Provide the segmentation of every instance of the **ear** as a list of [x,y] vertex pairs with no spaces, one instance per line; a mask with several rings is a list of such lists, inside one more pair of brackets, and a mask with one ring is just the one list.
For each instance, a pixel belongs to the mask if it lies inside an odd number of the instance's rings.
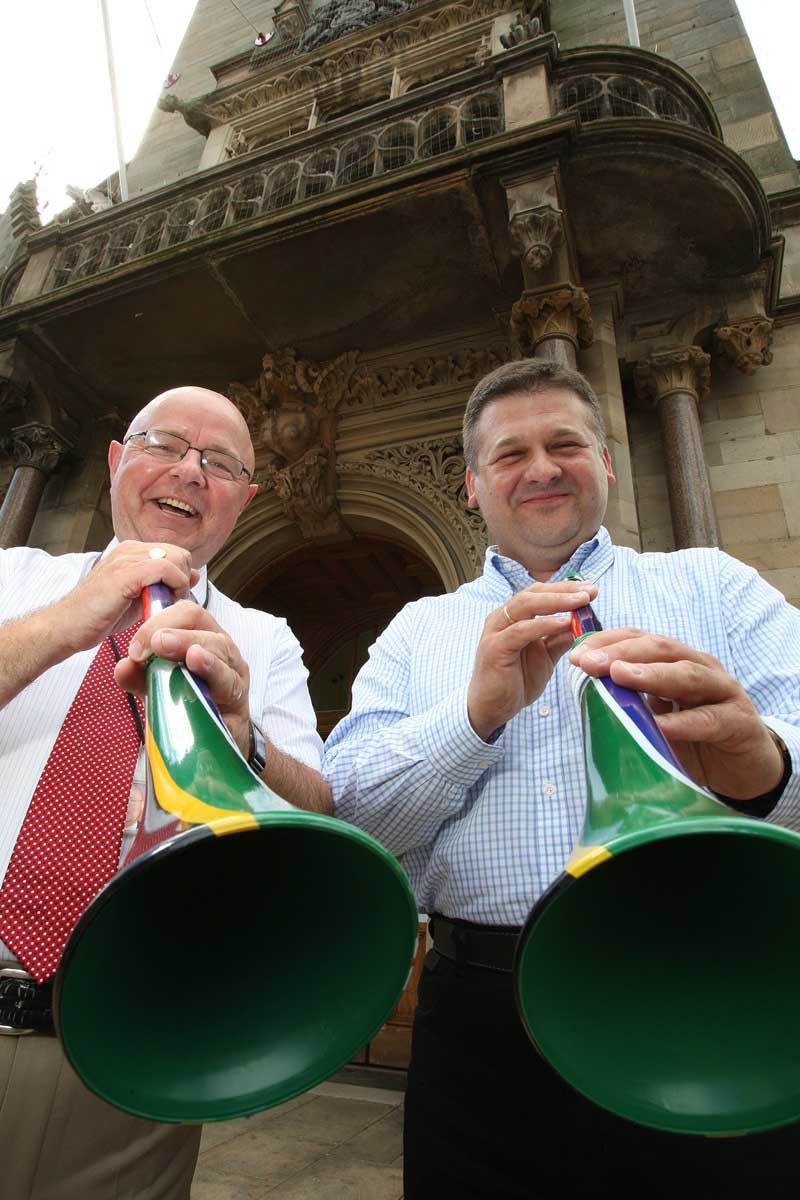
[[478,509],[479,505],[476,488],[476,477],[471,468],[467,468],[466,473],[466,483],[468,498],[467,503],[467,507],[471,509]]
[[108,462],[110,477],[113,480],[119,465],[125,447],[119,441],[111,441],[108,451]]
[[609,450],[607,446],[603,446],[603,461],[606,473],[608,483],[612,484],[616,484],[616,478],[613,470],[613,466]]
[[240,512],[244,510],[250,503],[253,499],[258,490],[258,485],[251,483],[248,487],[246,498],[240,509]]

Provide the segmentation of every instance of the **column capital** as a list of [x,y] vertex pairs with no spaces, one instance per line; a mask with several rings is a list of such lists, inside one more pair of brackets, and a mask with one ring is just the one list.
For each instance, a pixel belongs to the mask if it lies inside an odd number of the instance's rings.
[[553,338],[562,338],[570,342],[575,349],[591,346],[593,339],[593,327],[589,300],[586,291],[570,283],[562,283],[547,289],[526,290],[512,308],[511,319],[511,332],[523,353],[533,351],[540,342]]
[[71,444],[53,428],[38,422],[32,422],[13,429],[10,435],[0,440],[0,448],[13,460],[15,467],[28,466],[41,471],[47,475],[52,474],[73,448]]
[[752,375],[761,366],[769,365],[773,358],[771,349],[774,322],[765,316],[757,315],[752,317],[733,321],[726,325],[718,326],[715,331],[715,340],[718,348],[734,365],[738,370],[747,375]]
[[704,398],[710,388],[710,356],[694,345],[652,353],[647,359],[636,364],[634,376],[638,397],[642,399],[657,402],[675,393],[683,393],[692,396],[696,402]]
[[523,265],[533,272],[540,270],[550,262],[554,249],[563,239],[563,220],[561,210],[549,204],[545,204],[534,208],[516,211],[509,222],[512,252],[522,260]]

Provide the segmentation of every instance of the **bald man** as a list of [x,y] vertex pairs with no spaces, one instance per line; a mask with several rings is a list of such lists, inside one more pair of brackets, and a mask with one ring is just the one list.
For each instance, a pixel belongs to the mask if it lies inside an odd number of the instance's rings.
[[[115,653],[108,668],[122,690],[142,695],[145,664],[152,653],[185,663],[205,681],[225,723],[244,756],[269,786],[293,804],[313,811],[330,812],[329,790],[318,772],[321,751],[299,646],[283,620],[235,604],[207,581],[206,564],[227,540],[239,516],[255,495],[253,448],[245,421],[229,399],[205,389],[184,386],[161,394],[137,414],[122,442],[112,442],[108,454],[114,539],[103,553],[54,556],[26,547],[0,550],[0,749],[6,786],[0,809],[0,1033],[0,1126],[0,1191],[14,1200],[103,1200],[126,1197],[140,1200],[187,1200],[200,1138],[200,1127],[161,1125],[122,1114],[87,1091],[66,1063],[48,1017],[51,980],[36,984],[27,972],[26,951],[15,952],[16,936],[7,882],[35,866],[15,847],[61,728],[96,653],[141,618],[140,595],[146,585],[163,581],[178,598],[173,606],[142,624],[124,655]],[[133,772],[132,793],[141,785],[143,755]],[[48,881],[34,885],[46,911]],[[80,852],[92,854],[89,837]],[[154,1006],[160,1003],[154,979]]]

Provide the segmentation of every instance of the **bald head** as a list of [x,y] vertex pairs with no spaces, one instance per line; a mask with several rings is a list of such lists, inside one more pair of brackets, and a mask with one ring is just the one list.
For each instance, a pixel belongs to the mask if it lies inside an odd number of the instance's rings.
[[[133,419],[125,437],[155,430],[181,438],[189,447],[181,458],[156,454],[140,440],[112,442],[109,451],[112,517],[116,537],[151,542],[169,542],[190,549],[194,566],[202,566],[224,545],[244,507],[251,501],[257,489],[249,480],[256,462],[247,423],[236,406],[225,395],[203,388],[189,386],[170,389],[151,400]],[[249,475],[221,479],[205,472],[203,454],[216,451],[239,461]]]
[[165,413],[171,414],[184,411],[189,416],[199,417],[216,413],[230,429],[231,438],[235,438],[237,449],[220,445],[213,448],[227,451],[240,459],[251,474],[254,468],[254,452],[248,426],[241,412],[228,397],[209,389],[192,386],[183,386],[170,389],[160,394],[147,403],[132,419],[125,436],[152,428],[163,428],[158,422],[163,419]]

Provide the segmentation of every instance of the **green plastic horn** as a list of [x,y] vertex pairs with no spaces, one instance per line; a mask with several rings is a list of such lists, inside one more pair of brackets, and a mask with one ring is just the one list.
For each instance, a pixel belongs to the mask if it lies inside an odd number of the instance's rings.
[[401,866],[376,840],[342,821],[297,810],[265,786],[244,761],[194,677],[183,666],[155,658],[147,667],[147,751],[156,801],[150,796],[121,870],[86,910],[70,938],[56,978],[54,1005],[57,1027],[68,1059],[89,1088],[114,1105],[136,1115],[162,1121],[198,1122],[244,1116],[286,1101],[330,1076],[376,1033],[390,1013],[407,980],[417,940],[417,906]]
[[571,667],[579,693],[584,739],[588,803],[583,834],[567,867],[531,911],[518,945],[515,966],[516,1005],[533,1044],[570,1084],[598,1105],[641,1125],[686,1134],[735,1135],[772,1129],[800,1119],[800,1057],[796,1038],[800,982],[800,834],[739,815],[697,785],[682,771],[641,696],[604,679],[592,679]]

